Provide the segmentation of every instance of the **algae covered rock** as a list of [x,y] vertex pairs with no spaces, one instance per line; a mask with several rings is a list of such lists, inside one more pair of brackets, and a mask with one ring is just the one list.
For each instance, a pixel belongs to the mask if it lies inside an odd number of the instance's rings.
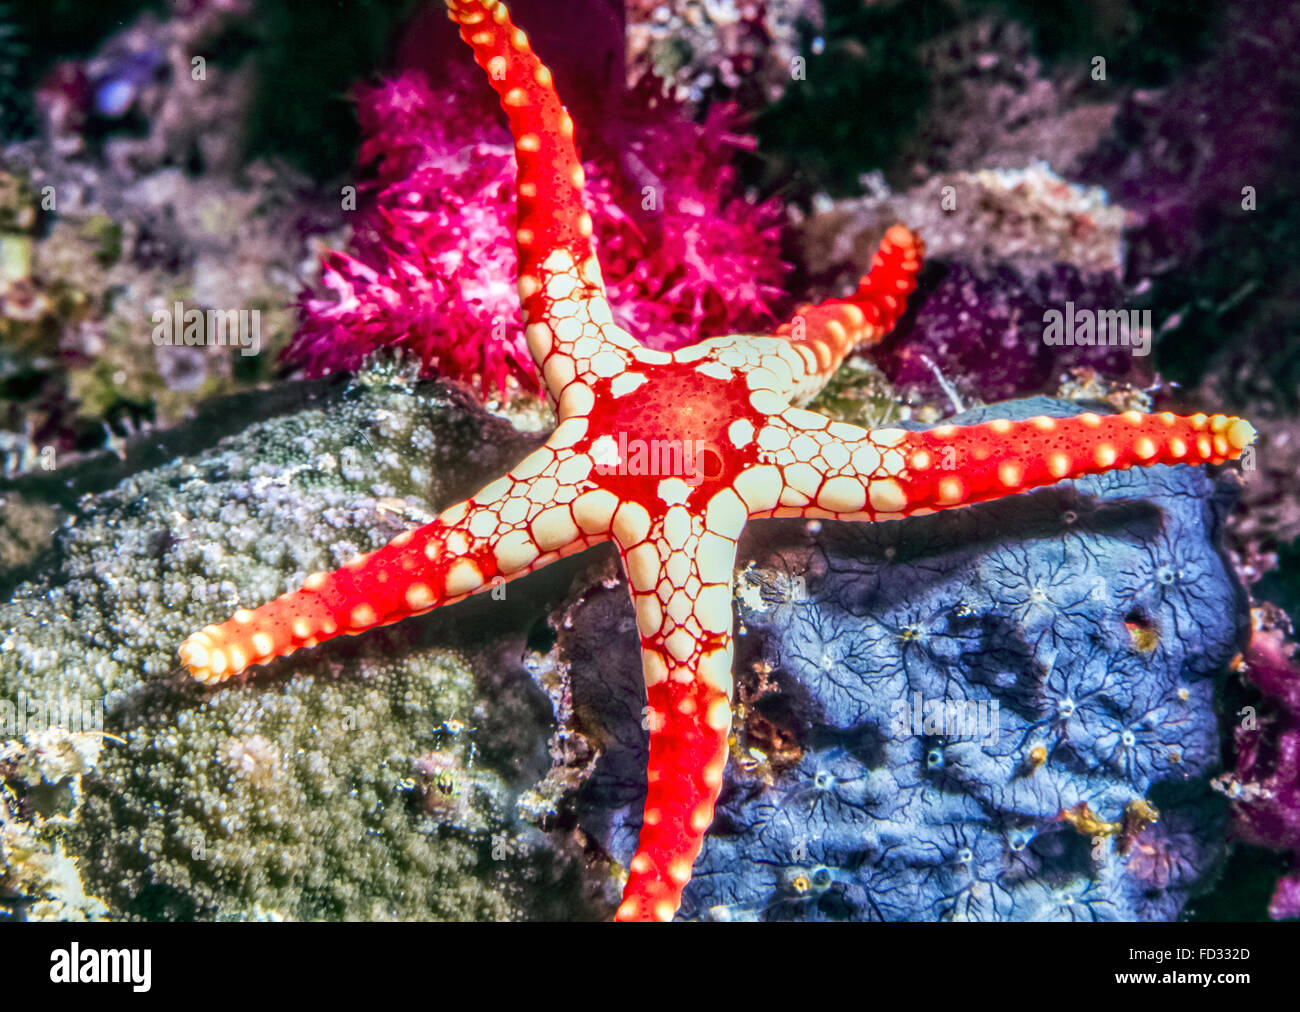
[[[40,776],[5,776],[27,822],[51,853],[61,847],[77,862],[86,892],[104,900],[113,916],[160,918],[502,918],[602,916],[577,849],[562,836],[542,833],[516,816],[515,799],[547,772],[551,709],[520,663],[528,624],[549,607],[546,591],[468,606],[304,651],[211,692],[189,681],[175,665],[175,647],[189,631],[290,590],[313,570],[333,568],[420,522],[510,465],[530,447],[528,440],[444,386],[407,384],[391,372],[375,371],[348,388],[327,389],[306,405],[248,426],[249,416],[229,418],[230,436],[215,447],[130,476],[105,492],[83,498],[0,614],[0,698],[76,699],[103,703],[103,749],[80,778],[78,806],[55,823],[40,806]],[[29,749],[35,729],[8,727],[0,736]]]

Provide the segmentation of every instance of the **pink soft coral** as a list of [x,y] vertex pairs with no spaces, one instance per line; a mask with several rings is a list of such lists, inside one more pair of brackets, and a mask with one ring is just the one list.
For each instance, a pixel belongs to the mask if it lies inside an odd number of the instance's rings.
[[[785,296],[781,283],[788,268],[779,258],[781,208],[775,199],[758,205],[733,196],[737,178],[731,164],[735,149],[748,143],[734,132],[735,107],[715,106],[701,127],[680,119],[672,105],[662,105],[647,113],[656,119],[640,131],[624,138],[623,172],[598,176],[590,188],[615,213],[596,220],[599,247],[616,318],[648,342],[670,347],[692,342],[710,334],[751,331],[773,324]],[[650,111],[648,90],[630,96]],[[619,208],[633,207],[633,215],[622,214]],[[642,210],[653,201],[654,210]]]
[[[419,72],[408,72],[387,83],[359,91],[358,109],[365,138],[359,161],[376,175],[366,188],[369,206],[354,231],[352,254],[332,253],[325,257],[323,283],[336,298],[309,291],[301,297],[303,322],[286,354],[312,375],[355,369],[370,352],[385,346],[402,346],[417,355],[427,372],[476,384],[486,397],[494,387],[505,393],[514,384],[537,391],[536,375],[523,338],[516,294],[514,160],[510,133],[455,82],[435,92]],[[780,206],[774,201],[758,204],[737,196],[730,149],[740,143],[730,130],[729,111],[717,109],[702,126],[683,120],[675,109],[644,105],[638,126],[611,120],[609,139],[594,139],[592,150],[617,152],[588,161],[588,198],[615,317],[650,343],[669,348],[710,334],[769,326],[783,307],[781,282],[787,268],[779,256]]]

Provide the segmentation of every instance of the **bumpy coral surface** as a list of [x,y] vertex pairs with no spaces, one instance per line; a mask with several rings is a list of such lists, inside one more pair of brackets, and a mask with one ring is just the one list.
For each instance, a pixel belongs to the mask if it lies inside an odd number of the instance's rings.
[[[1064,312],[1066,304],[1095,313],[1124,303],[1125,293],[1116,274],[1085,273],[1065,263],[1027,279],[1006,265],[985,272],[957,262],[941,266],[923,285],[921,306],[892,340],[872,357],[897,387],[935,397],[944,379],[964,397],[993,400],[1055,391],[1073,369],[1087,369],[1115,384],[1141,389],[1150,384],[1150,357],[1135,354],[1133,346],[1050,346],[1043,341],[1046,311]],[[1132,338],[1150,348],[1150,330],[1142,331],[1140,324]]]
[[652,74],[660,80],[662,88],[680,99],[697,101],[711,96],[748,91],[760,102],[777,100],[799,72],[801,32],[811,35],[820,29],[823,18],[819,0],[770,0],[762,4],[688,0],[634,0],[627,4],[629,76],[636,78]]
[[[1218,535],[1236,483],[1196,468],[1162,466],[1083,479],[1003,501],[896,525],[793,524],[755,536],[740,593],[737,721],[728,784],[682,911],[690,917],[905,920],[958,919],[1169,919],[1210,879],[1223,850],[1224,806],[1207,784],[1221,763],[1214,694],[1244,635],[1245,599],[1220,551]],[[598,588],[566,620],[561,642],[573,675],[573,704],[583,728],[607,746],[580,806],[584,828],[618,857],[630,856],[637,834],[644,753],[632,651],[611,652],[608,630],[634,622],[615,591]],[[1037,398],[958,416],[967,425],[992,418],[1074,414],[1076,406]],[[975,704],[976,729],[929,723],[934,702]]]
[[[546,771],[547,706],[500,636],[480,638],[499,612],[522,637],[546,596],[486,602],[470,633],[457,635],[457,625],[408,623],[392,635],[339,643],[339,650],[210,692],[171,672],[176,643],[199,614],[277,593],[306,574],[368,550],[526,447],[507,425],[488,419],[461,395],[425,386],[412,389],[368,373],[369,385],[334,390],[204,452],[137,475],[88,500],[57,536],[56,551],[0,612],[0,697],[104,699],[106,737],[91,770],[79,771],[82,806],[60,825],[32,820],[21,831],[48,849],[47,865],[63,851],[77,863],[86,894],[102,898],[114,914],[162,918],[416,918],[490,919],[594,916],[573,855],[514,816],[514,797]],[[74,874],[64,896],[28,896],[53,910],[84,907]],[[6,782],[31,807],[40,780],[15,776]],[[32,874],[0,865],[0,881],[32,882]],[[32,750],[35,732],[19,736],[15,755]]]

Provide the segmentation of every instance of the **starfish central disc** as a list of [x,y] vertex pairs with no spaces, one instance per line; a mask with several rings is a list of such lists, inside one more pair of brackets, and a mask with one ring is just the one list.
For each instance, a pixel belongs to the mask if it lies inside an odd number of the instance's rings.
[[706,489],[728,487],[753,459],[756,448],[754,438],[765,416],[748,405],[749,390],[744,375],[711,362],[672,362],[638,364],[627,371],[594,384],[594,405],[587,416],[592,434],[577,446],[591,455],[601,484],[623,501],[637,501],[653,512],[685,501],[684,494],[696,501]]

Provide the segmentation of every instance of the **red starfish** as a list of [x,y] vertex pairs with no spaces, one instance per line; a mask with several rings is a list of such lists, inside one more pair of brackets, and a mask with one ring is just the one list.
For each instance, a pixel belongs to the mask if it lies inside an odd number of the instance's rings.
[[672,919],[711,821],[727,758],[732,686],[732,588],[737,539],[749,518],[791,516],[873,521],[902,518],[999,497],[1081,475],[1137,465],[1221,462],[1236,456],[1255,436],[1248,422],[1226,417],[1124,414],[941,427],[925,431],[867,430],[789,405],[813,397],[856,345],[880,339],[894,325],[915,282],[923,246],[907,228],[893,226],[856,294],[805,308],[773,337],[716,337],[672,354],[646,349],[612,321],[593,248],[572,121],[553,89],[551,77],[501,3],[490,0],[447,0],[451,15],[502,98],[517,147],[519,283],[527,340],[560,419],[546,444],[476,495],[333,573],[315,573],[297,591],[190,636],[179,651],[194,677],[210,684],[343,632],[357,633],[441,606],[611,538],[618,546],[635,602],[647,692],[650,745],[643,827],[617,919]]

